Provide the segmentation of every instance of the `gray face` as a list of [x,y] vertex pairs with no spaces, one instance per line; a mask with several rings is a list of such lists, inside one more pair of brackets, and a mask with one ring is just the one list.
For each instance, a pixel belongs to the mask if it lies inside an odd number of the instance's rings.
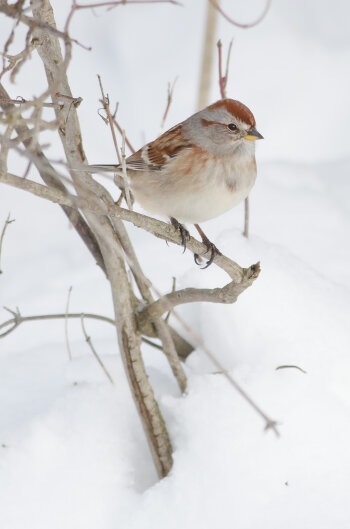
[[250,151],[254,151],[254,142],[243,139],[247,132],[251,128],[249,124],[244,123],[234,116],[225,108],[209,109],[208,108],[199,112],[183,123],[183,132],[192,142],[201,147],[214,154],[221,155],[230,155],[239,147],[245,145]]

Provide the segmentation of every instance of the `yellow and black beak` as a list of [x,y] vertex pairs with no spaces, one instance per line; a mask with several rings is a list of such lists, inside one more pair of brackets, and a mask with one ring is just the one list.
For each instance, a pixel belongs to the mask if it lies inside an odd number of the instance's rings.
[[262,135],[254,128],[251,128],[251,129],[247,131],[247,133],[244,137],[244,139],[254,141],[258,139],[264,139]]

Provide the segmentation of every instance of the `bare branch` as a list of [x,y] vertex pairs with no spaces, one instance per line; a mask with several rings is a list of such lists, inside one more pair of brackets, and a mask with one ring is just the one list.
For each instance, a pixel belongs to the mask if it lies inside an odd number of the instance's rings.
[[[28,106],[32,106],[36,104],[35,100],[30,101],[23,98],[24,97],[20,97],[17,99],[12,99],[1,97],[0,98],[0,104],[5,103],[5,104],[9,104],[9,103],[22,105],[28,104]],[[51,108],[55,106],[55,104],[53,103],[42,103],[43,108],[44,107]]]
[[112,8],[121,5],[144,4],[167,3],[182,6],[182,4],[176,0],[121,0],[117,1],[110,1],[91,4],[78,4],[74,3],[74,10],[84,9],[104,7],[108,7]]
[[6,336],[12,332],[24,322],[35,321],[58,319],[64,319],[68,318],[73,319],[77,318],[80,319],[83,314],[85,318],[93,319],[106,322],[115,325],[115,320],[101,315],[89,313],[66,313],[50,314],[38,315],[26,316],[22,316],[18,308],[14,311],[6,307],[3,308],[12,314],[13,318],[10,319],[0,324],[0,330],[9,327],[11,328],[1,334],[0,335],[0,339]]
[[114,145],[118,160],[118,162],[121,166],[122,161],[117,141],[113,125],[113,121],[110,110],[109,104],[109,100],[108,95],[106,98],[104,91],[102,83],[101,76],[97,75],[99,83],[102,96],[102,99],[100,100],[101,104],[102,104],[107,116],[107,122],[109,123],[112,136]]
[[[227,56],[226,67],[225,75],[223,77],[222,70],[222,44],[220,39],[217,43],[218,53],[218,61],[219,79],[219,83],[221,99],[226,97],[226,87],[228,78],[229,66],[229,62],[231,53],[232,45],[232,39],[229,45]],[[244,202],[244,225],[243,236],[248,238],[249,234],[249,197],[247,197]]]
[[217,43],[218,53],[218,62],[219,78],[219,82],[220,92],[221,98],[226,98],[226,88],[228,77],[229,68],[229,64],[232,47],[232,39],[230,42],[227,55],[225,75],[222,74],[222,43],[220,39],[219,39]]
[[[85,210],[85,216],[95,235],[102,254],[111,288],[118,335],[119,347],[132,393],[143,424],[159,476],[163,477],[168,474],[172,465],[172,446],[152,388],[149,382],[142,358],[140,348],[141,339],[137,330],[132,302],[133,302],[124,261],[116,233],[108,217]],[[47,75],[47,80],[55,103],[54,93],[58,90],[62,93],[71,95],[66,72],[62,67],[63,59],[57,38],[51,34],[45,34],[45,46],[39,47],[38,51],[44,63]],[[71,108],[69,114],[65,107],[61,112],[64,119],[64,130],[59,130],[62,143],[70,167],[77,167],[85,163],[85,155],[83,149],[79,123],[75,107]],[[104,197],[107,205],[112,199],[106,189],[93,180],[89,174],[76,169],[71,169],[71,175],[76,192],[99,204]],[[40,8],[33,10],[40,19],[55,24],[51,6],[49,0],[43,0]],[[69,43],[65,42],[65,46],[69,49]],[[59,118],[59,111],[55,109],[56,114]]]
[[125,147],[126,141],[125,130],[123,130],[122,133],[122,146],[121,150],[122,164],[122,175],[124,187],[125,199],[129,210],[133,209],[133,199],[130,188],[127,173],[126,158]]
[[223,77],[222,72],[222,43],[220,39],[219,39],[217,43],[218,53],[218,62],[219,76],[219,80],[220,94],[222,99],[226,97],[226,88],[227,76]]
[[3,242],[6,230],[9,224],[10,224],[15,221],[15,219],[11,219],[10,221],[10,212],[4,224],[0,237],[0,274],[4,273],[3,272],[1,268],[1,259]]
[[68,322],[69,306],[72,289],[72,286],[69,287],[66,306],[65,319],[65,336],[66,344],[69,360],[72,360],[72,355],[70,346],[69,342],[68,329]]
[[[112,115],[112,119],[114,124],[118,130],[121,135],[123,134],[123,130],[125,130],[121,128],[114,115]],[[134,148],[132,146],[125,133],[125,140],[126,144],[131,152],[131,153],[135,153],[136,152]]]
[[251,28],[257,25],[263,20],[267,13],[270,7],[271,3],[272,0],[266,0],[266,4],[263,11],[256,20],[250,23],[240,23],[236,21],[227,15],[222,8],[221,8],[216,0],[209,0],[210,2],[215,8],[227,21],[236,26],[245,29]]
[[5,67],[0,74],[0,79],[7,72],[15,68],[11,75],[11,81],[14,82],[15,78],[15,74],[18,73],[20,66],[30,57],[31,53],[40,43],[38,39],[32,39],[29,45],[26,46],[23,51],[15,55],[10,55],[4,52],[0,52],[1,55],[6,58],[9,62],[8,66]]
[[123,189],[125,197],[126,202],[129,209],[132,210],[132,204],[131,193],[128,181],[125,159],[125,131],[122,131],[123,147],[123,151],[124,155],[121,155],[118,145],[114,127],[114,121],[110,111],[109,100],[108,96],[105,95],[100,75],[98,75],[98,79],[102,96],[101,102],[103,106],[107,116],[107,121],[109,125],[113,141],[119,164],[122,166],[122,172],[120,173],[123,183]]
[[[10,319],[0,324],[0,329],[10,327],[10,329],[0,334],[0,338],[3,338],[12,332],[23,323],[32,321],[36,321],[60,319],[81,319],[82,315],[83,315],[85,319],[92,319],[109,323],[115,327],[115,320],[98,314],[86,313],[66,313],[50,314],[26,316],[22,316],[18,308],[15,312],[5,307],[4,308],[14,316]],[[145,337],[141,337],[143,342],[159,350],[163,351],[162,347]],[[183,356],[184,360],[193,350],[193,348],[188,348],[187,354],[183,347],[184,352]],[[175,342],[178,345],[175,332],[170,328],[169,328]],[[178,334],[179,340],[183,340],[183,339]],[[189,344],[186,341],[187,347]]]
[[201,64],[201,72],[198,99],[198,110],[201,110],[208,105],[212,76],[212,69],[214,54],[214,47],[218,14],[218,12],[211,3],[208,2],[207,7],[207,17]]
[[244,205],[244,225],[243,236],[247,238],[248,238],[249,234],[249,198],[248,196],[245,200]]
[[244,399],[263,419],[265,423],[265,431],[271,429],[272,429],[278,438],[280,435],[277,426],[277,422],[271,419],[254,401],[232,376],[217,359],[215,355],[209,350],[201,338],[196,334],[182,317],[174,310],[173,315],[187,331],[201,348],[218,370]]
[[87,333],[85,328],[84,319],[84,314],[82,314],[81,317],[81,324],[84,336],[93,354],[96,359],[112,385],[114,385],[114,381],[97,352],[93,345],[91,338]]
[[[62,192],[67,194],[68,192],[65,187],[54,168],[50,164],[48,160],[41,149],[37,145],[34,152],[30,151],[31,144],[30,140],[23,137],[28,134],[30,139],[31,132],[26,125],[21,124],[14,127],[16,131],[21,138],[27,150],[27,155],[37,168],[41,177],[46,184],[60,190]],[[100,250],[98,247],[96,239],[92,231],[80,213],[76,209],[62,205],[62,209],[82,239],[93,256],[96,262],[102,269],[105,273],[105,268]],[[0,105],[8,115],[12,115],[14,108],[12,101],[3,86],[0,83]],[[56,104],[57,108],[61,108],[61,105]],[[7,103],[10,99],[11,103]],[[15,117],[10,118],[15,120]]]
[[173,95],[176,82],[178,78],[176,77],[173,82],[172,84],[168,83],[167,98],[167,103],[162,119],[160,127],[160,134],[163,132],[168,113],[173,99]]
[[[134,226],[141,228],[155,235],[155,236],[176,244],[182,246],[181,236],[173,226],[164,222],[142,214],[122,208],[114,204],[110,205],[104,204],[103,208],[97,197],[81,197],[65,194],[58,190],[37,183],[27,179],[23,179],[13,174],[8,173],[0,177],[0,181],[24,190],[53,202],[73,208],[79,208],[87,212],[93,212],[99,215],[107,215],[112,218],[121,219],[134,224]],[[223,255],[216,255],[213,262],[227,273],[234,281],[239,282],[242,280],[244,270],[236,263]],[[207,247],[202,243],[191,236],[187,243],[187,247],[191,252],[203,256],[207,253]]]
[[171,310],[176,306],[182,304],[198,302],[205,302],[230,304],[235,302],[240,294],[249,287],[258,276],[260,272],[260,263],[256,264],[245,270],[241,282],[237,283],[233,281],[221,288],[208,289],[188,288],[180,290],[161,296],[159,300],[150,305],[148,305],[138,313],[138,321],[142,322],[143,319],[149,319],[152,321],[156,318],[158,318],[167,311]]
[[292,368],[296,369],[300,371],[305,374],[307,374],[307,371],[306,371],[300,367],[296,365],[283,365],[276,367],[276,370]]
[[4,2],[0,2],[0,13],[4,14],[10,18],[17,20],[23,23],[33,30],[38,28],[46,31],[65,41],[69,40],[74,43],[89,51],[92,49],[89,47],[85,46],[75,39],[71,38],[65,33],[59,30],[55,27],[40,19],[36,17],[31,18],[24,14],[24,11],[17,9],[17,4],[9,5]]

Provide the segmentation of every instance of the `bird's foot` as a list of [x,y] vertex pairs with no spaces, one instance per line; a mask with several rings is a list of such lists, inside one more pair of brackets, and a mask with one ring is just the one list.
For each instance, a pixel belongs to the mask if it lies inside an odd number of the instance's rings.
[[[202,235],[202,241],[205,245],[207,249],[207,254],[210,250],[210,255],[209,259],[206,264],[202,269],[205,269],[209,267],[212,263],[216,255],[222,255],[222,254],[218,248],[204,235]],[[197,265],[201,265],[200,257],[198,254],[194,254],[194,260]]]
[[184,249],[183,252],[184,253],[186,249],[186,241],[190,239],[190,234],[188,230],[179,222],[174,218],[172,216],[170,219],[171,224],[173,225],[175,229],[179,231],[181,236],[181,243]]

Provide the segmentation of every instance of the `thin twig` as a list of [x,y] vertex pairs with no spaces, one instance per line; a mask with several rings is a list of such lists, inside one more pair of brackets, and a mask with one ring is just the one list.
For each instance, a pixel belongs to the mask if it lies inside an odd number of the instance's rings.
[[[112,120],[118,131],[121,135],[123,134],[123,130],[117,121],[114,114],[113,116],[112,114]],[[125,133],[125,140],[126,144],[131,152],[131,153],[135,153],[136,151],[131,144],[128,138]]]
[[[172,288],[171,292],[174,293],[176,290],[176,277],[174,276],[173,275]],[[171,314],[171,310],[170,309],[164,319],[165,322],[168,322],[169,318]]]
[[[31,43],[26,46],[23,51],[15,55],[11,55],[4,52],[0,52],[1,55],[9,61],[9,64],[4,68],[0,74],[0,79],[4,74],[12,69],[15,69],[15,72],[18,73],[18,66],[24,63],[30,55],[33,50],[40,44],[39,39],[33,38]],[[12,73],[11,78],[11,82],[14,82],[14,76]],[[27,33],[30,34],[31,30]]]
[[[226,87],[228,79],[229,66],[229,62],[231,53],[232,45],[232,39],[229,45],[228,54],[227,52],[226,69],[224,77],[222,71],[222,44],[220,39],[217,43],[218,53],[218,70],[219,80],[220,94],[222,99],[226,97]],[[249,234],[249,197],[247,197],[244,202],[244,225],[243,236],[248,238]]]
[[10,212],[5,222],[1,233],[0,240],[0,274],[4,273],[3,272],[1,268],[1,261],[2,247],[5,234],[8,225],[15,221],[15,219],[10,220]]
[[216,0],[209,0],[210,2],[215,8],[227,21],[236,26],[245,29],[251,28],[257,25],[263,20],[267,13],[270,7],[271,3],[272,0],[266,0],[266,4],[263,11],[259,17],[254,21],[250,23],[240,23],[236,21],[227,15],[222,8],[221,8]]
[[23,14],[23,11],[19,11],[13,8],[17,5],[7,5],[0,1],[0,13],[3,13],[7,16],[23,23],[33,30],[38,28],[64,40],[65,42],[69,41],[76,44],[86,50],[91,52],[91,47],[88,47],[79,42],[78,40],[71,38],[65,33],[61,31],[44,21],[36,17],[29,17]]
[[[93,319],[109,323],[115,326],[115,320],[102,315],[87,313],[68,313],[48,314],[42,315],[22,316],[18,308],[14,311],[6,307],[3,308],[13,315],[11,319],[4,322],[0,325],[0,329],[5,328],[11,326],[11,328],[1,334],[0,335],[0,339],[6,336],[15,330],[22,323],[33,321],[38,321],[56,319],[81,319],[82,314],[84,314],[84,318]],[[162,347],[146,337],[142,336],[142,341],[155,348],[159,350],[163,350]]]
[[243,236],[247,238],[249,237],[249,196],[245,198],[244,205],[244,225]]
[[6,307],[3,308],[12,314],[13,318],[4,322],[0,325],[0,329],[2,329],[11,326],[11,328],[1,334],[0,335],[0,339],[6,336],[15,330],[22,323],[30,321],[36,321],[56,319],[63,319],[70,318],[74,319],[78,318],[80,319],[83,314],[85,318],[93,319],[106,322],[115,325],[115,320],[101,315],[90,313],[65,313],[49,314],[26,316],[22,316],[18,308],[14,311]]
[[124,190],[126,202],[129,210],[132,210],[132,204],[131,193],[128,179],[126,166],[125,159],[125,131],[122,130],[123,151],[124,155],[120,153],[115,132],[114,126],[114,122],[110,110],[108,94],[106,97],[105,95],[102,83],[101,77],[102,76],[98,75],[98,79],[101,92],[102,98],[101,102],[107,115],[107,119],[110,126],[111,133],[119,164],[122,166],[121,178],[122,178],[124,186]]
[[133,202],[131,196],[130,187],[128,183],[127,169],[126,164],[125,143],[126,143],[125,130],[122,130],[122,145],[121,149],[122,167],[122,176],[124,185],[125,195],[125,199],[129,210],[133,210]]
[[227,78],[222,76],[222,43],[220,39],[219,39],[217,43],[218,53],[218,60],[219,80],[220,94],[222,99],[223,99],[227,96],[226,95],[225,91]]
[[[115,203],[109,204],[102,204],[97,196],[79,197],[75,195],[69,195],[61,191],[35,182],[27,179],[24,180],[16,175],[8,173],[0,177],[0,181],[29,192],[50,201],[76,209],[81,208],[85,213],[92,212],[102,216],[107,214],[111,219],[118,218],[134,224],[134,226],[141,228],[149,232],[158,237],[181,246],[182,245],[181,236],[178,231],[171,225],[157,219],[119,207]],[[213,262],[222,269],[235,281],[239,283],[242,281],[245,271],[237,263],[223,255],[216,255]],[[203,256],[207,253],[207,246],[191,236],[187,243],[187,248],[193,253]]]
[[[229,71],[230,60],[231,54],[232,49],[233,39],[231,39],[228,50],[227,55],[226,64],[225,75],[226,83],[227,83]],[[226,89],[226,86],[225,87]]]
[[[18,99],[12,99],[4,98],[0,97],[0,103],[9,104],[9,103],[22,105],[25,104],[35,105],[35,100],[30,101],[23,98],[20,95]],[[43,108],[44,107],[51,108],[55,106],[58,106],[53,103],[42,103]]]
[[283,365],[276,367],[276,370],[291,368],[297,369],[301,371],[302,373],[307,374],[307,371],[306,371],[300,367],[296,365]]
[[218,15],[218,11],[209,1],[207,4],[207,13],[206,24],[202,55],[201,64],[201,68],[197,109],[201,110],[207,106],[209,102],[209,97],[212,79],[212,68],[214,56],[214,45],[216,37],[216,30]]
[[[179,322],[182,326],[200,347],[215,366],[219,372],[221,372],[228,381],[257,413],[262,417],[265,422],[265,431],[272,429],[277,437],[281,436],[276,426],[278,423],[270,418],[254,401],[240,385],[236,381],[232,376],[217,359],[215,355],[211,352],[204,342],[178,313],[177,311],[173,310],[172,314]],[[154,290],[157,294],[159,298],[162,295],[153,287]]]
[[114,382],[112,377],[108,371],[100,357],[94,347],[90,336],[88,336],[88,335],[85,328],[84,319],[84,314],[82,314],[81,317],[81,324],[84,336],[93,354],[103,370],[105,374],[110,381],[113,386]]
[[73,8],[77,10],[82,9],[96,8],[103,7],[112,7],[110,8],[116,7],[120,5],[145,4],[158,3],[167,3],[182,6],[182,4],[176,0],[122,0],[112,1],[103,2],[92,4],[75,4]]
[[179,77],[176,77],[173,82],[172,84],[168,83],[167,96],[167,104],[161,121],[160,130],[160,134],[162,134],[170,107],[173,99],[173,95],[176,82],[178,78]]
[[66,345],[68,353],[69,360],[72,360],[72,355],[69,341],[68,330],[68,320],[69,308],[70,298],[72,290],[72,286],[70,286],[68,292],[67,300],[66,304],[65,321],[65,333]]
[[107,117],[111,132],[114,145],[118,160],[119,165],[123,164],[122,163],[121,155],[119,149],[113,125],[113,121],[110,110],[108,96],[109,95],[105,96],[105,95],[102,83],[101,76],[97,75],[100,88],[102,96],[101,102],[107,115]]

